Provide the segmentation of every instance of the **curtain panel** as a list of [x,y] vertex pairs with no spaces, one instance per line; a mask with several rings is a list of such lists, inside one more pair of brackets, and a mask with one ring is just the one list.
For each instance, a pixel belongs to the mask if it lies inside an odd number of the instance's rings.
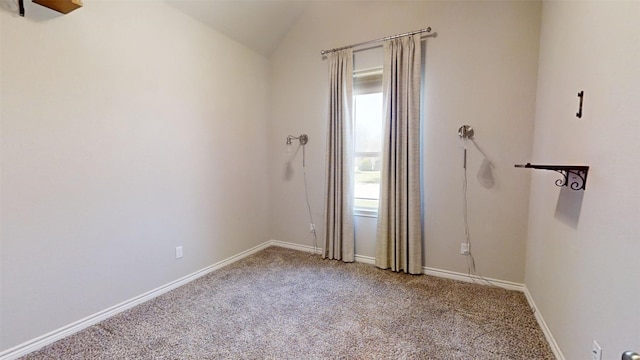
[[325,216],[326,214],[323,258],[341,260],[352,263],[355,259],[355,241],[353,211],[354,198],[353,151],[352,95],[353,91],[353,53],[351,49],[332,52],[328,55],[329,59],[330,87],[326,163]]
[[381,185],[376,238],[376,267],[414,274],[422,274],[422,219],[421,206],[420,119],[421,51],[420,34],[384,41],[383,86],[385,124],[383,144],[383,159],[381,175]]

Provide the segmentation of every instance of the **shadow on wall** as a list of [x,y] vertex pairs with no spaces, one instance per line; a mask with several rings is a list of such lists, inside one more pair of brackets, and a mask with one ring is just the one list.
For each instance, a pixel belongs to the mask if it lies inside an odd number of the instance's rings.
[[289,157],[286,163],[285,164],[283,171],[283,179],[286,181],[290,181],[293,177],[295,173],[295,171],[293,167],[293,162],[300,151],[302,145],[298,145],[295,149],[295,151],[291,152],[291,150],[287,150]]
[[584,190],[573,190],[567,186],[563,186],[560,192],[556,208],[555,215],[556,219],[577,230],[581,211],[584,194]]
[[[34,4],[30,1],[24,0],[25,14],[25,21],[39,22],[48,21],[65,15],[37,4]],[[18,0],[0,0],[0,11],[5,11],[10,13],[19,18],[19,9]]]
[[0,10],[6,11],[10,13],[15,14],[17,17],[19,13],[19,9],[18,0],[0,0]]

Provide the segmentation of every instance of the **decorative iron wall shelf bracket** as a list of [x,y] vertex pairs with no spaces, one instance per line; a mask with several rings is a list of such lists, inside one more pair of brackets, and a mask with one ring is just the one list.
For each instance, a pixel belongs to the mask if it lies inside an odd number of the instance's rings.
[[556,165],[532,165],[530,162],[524,165],[516,164],[515,167],[520,168],[527,168],[549,170],[559,172],[563,177],[556,180],[555,184],[560,187],[567,186],[574,190],[585,190],[589,166]]

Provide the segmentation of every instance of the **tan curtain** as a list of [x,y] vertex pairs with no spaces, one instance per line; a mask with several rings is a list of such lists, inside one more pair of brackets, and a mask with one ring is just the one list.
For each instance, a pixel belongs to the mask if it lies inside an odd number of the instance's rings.
[[355,254],[355,244],[353,210],[353,138],[352,109],[353,55],[351,49],[329,53],[330,88],[328,129],[327,142],[326,182],[325,237],[323,257],[353,263]]
[[383,86],[385,125],[383,147],[383,161],[381,175],[381,186],[376,241],[376,265],[381,268],[417,274],[422,273],[422,228],[420,175],[421,171],[420,162],[420,102],[421,52],[420,35],[415,35],[384,41]]

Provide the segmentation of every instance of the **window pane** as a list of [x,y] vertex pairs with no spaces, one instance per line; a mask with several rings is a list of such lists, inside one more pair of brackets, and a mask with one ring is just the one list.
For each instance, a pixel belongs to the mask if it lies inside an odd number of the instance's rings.
[[381,159],[380,155],[374,156],[355,156],[355,186],[354,190],[355,198],[355,207],[358,208],[377,210],[380,187],[380,175]]
[[373,94],[357,95],[355,98],[355,149],[356,153],[361,152],[381,152],[382,143],[382,93],[371,93]]
[[380,188],[380,180],[382,137],[383,128],[382,127],[382,92],[368,94],[356,95],[354,100],[355,116],[355,157],[354,161],[355,183],[355,208],[365,210],[372,210],[377,211]]

